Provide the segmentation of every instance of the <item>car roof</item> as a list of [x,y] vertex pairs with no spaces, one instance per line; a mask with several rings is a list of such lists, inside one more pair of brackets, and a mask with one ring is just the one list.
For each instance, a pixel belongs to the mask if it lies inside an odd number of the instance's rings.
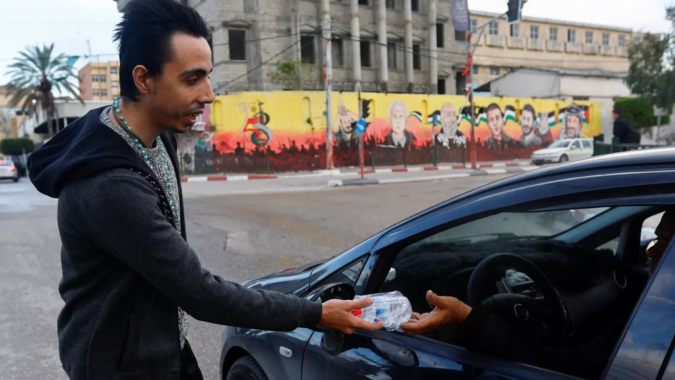
[[420,213],[398,223],[390,228],[394,229],[415,219],[421,218],[433,213],[451,203],[472,197],[482,193],[486,193],[524,183],[530,184],[538,182],[545,182],[554,177],[567,176],[575,176],[587,172],[592,172],[596,175],[615,173],[623,170],[656,167],[675,169],[675,148],[655,148],[651,149],[634,151],[599,156],[584,160],[542,168],[494,182],[445,201]]

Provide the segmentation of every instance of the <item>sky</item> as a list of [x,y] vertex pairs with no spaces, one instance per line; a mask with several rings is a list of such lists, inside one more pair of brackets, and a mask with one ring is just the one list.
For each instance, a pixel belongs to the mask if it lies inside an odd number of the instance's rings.
[[[84,57],[90,53],[103,61],[116,59],[116,45],[111,41],[114,27],[121,19],[115,0],[0,0],[0,85],[5,84],[9,79],[7,67],[25,46],[55,43],[55,53],[82,56],[75,66],[78,70],[91,59]],[[664,32],[670,30],[670,24],[665,18],[665,6],[673,4],[674,0],[528,0],[522,14],[529,16],[625,27],[643,31]],[[507,0],[469,0],[469,9],[493,12],[505,12]]]

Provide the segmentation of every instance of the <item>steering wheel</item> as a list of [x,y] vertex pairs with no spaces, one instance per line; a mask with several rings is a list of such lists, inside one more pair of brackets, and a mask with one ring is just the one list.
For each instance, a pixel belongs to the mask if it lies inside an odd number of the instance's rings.
[[[498,253],[483,259],[474,270],[469,280],[467,295],[467,304],[473,308],[498,315],[508,323],[524,331],[528,331],[531,337],[537,339],[550,335],[556,345],[562,344],[562,338],[571,335],[573,330],[571,319],[556,289],[544,273],[531,262],[520,256],[507,253]],[[512,283],[505,279],[508,270],[514,270],[524,274],[528,277],[519,276],[520,282],[517,286],[511,287]],[[529,293],[535,297],[518,293],[522,288],[524,293]],[[499,292],[495,295],[495,283]],[[544,296],[536,298],[537,293]]]

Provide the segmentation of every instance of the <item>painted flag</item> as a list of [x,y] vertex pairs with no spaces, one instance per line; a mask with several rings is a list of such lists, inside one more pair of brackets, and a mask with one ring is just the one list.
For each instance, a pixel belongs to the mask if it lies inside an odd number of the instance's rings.
[[434,120],[434,115],[436,118],[436,123],[440,123],[440,111],[437,110],[428,116],[427,120],[427,124],[433,124]]
[[467,121],[465,122],[471,123],[471,119],[470,116],[469,116],[462,114],[459,122],[461,123],[463,121]]
[[487,123],[487,118],[486,113],[479,113],[481,114],[477,115],[476,125],[480,125],[482,123]]
[[410,117],[416,118],[418,121],[422,122],[422,117],[421,113],[417,111],[413,111],[409,116]]
[[505,121],[512,120],[510,121],[516,122],[516,115],[515,108],[512,106],[506,106],[505,109],[504,113],[504,117]]
[[450,8],[454,29],[458,31],[470,31],[470,20],[468,4],[468,0],[454,0]]

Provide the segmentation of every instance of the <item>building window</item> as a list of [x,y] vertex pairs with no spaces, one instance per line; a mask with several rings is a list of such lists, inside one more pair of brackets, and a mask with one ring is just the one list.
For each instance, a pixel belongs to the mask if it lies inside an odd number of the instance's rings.
[[610,37],[609,33],[603,33],[602,38],[602,44],[605,45],[609,45],[609,41]]
[[475,31],[477,28],[478,24],[476,19],[471,19],[470,21],[470,25],[471,31]]
[[492,66],[491,68],[490,66],[490,74],[492,77],[496,77],[500,75],[500,69],[501,68]]
[[108,96],[108,90],[106,89],[104,89],[100,91],[101,95],[101,96],[106,97]]
[[636,45],[640,44],[641,40],[642,39],[638,36],[634,36],[636,37],[633,37],[633,44]]
[[539,26],[531,26],[530,29],[530,39],[537,40],[539,39]]
[[474,65],[472,67],[472,74],[474,75],[478,75],[478,66]]
[[370,42],[366,41],[361,41],[360,43],[361,65],[363,67],[371,67],[371,55]]
[[369,0],[360,0],[358,1],[359,5],[361,5],[368,6],[369,4]]
[[593,42],[593,32],[587,31],[585,34],[585,40],[586,44],[592,44]]
[[419,0],[411,0],[411,10],[414,11],[419,12]]
[[100,94],[99,90],[95,90],[97,89],[93,90],[93,96],[95,97],[99,97],[100,95]]
[[336,66],[343,66],[344,64],[343,51],[343,40],[341,39],[333,39],[331,43],[332,59],[332,64]]
[[445,79],[439,79],[437,82],[437,93],[440,94],[445,94],[446,92],[446,83]]
[[105,75],[101,75],[99,78],[100,82],[103,83],[107,83],[107,76]]
[[550,40],[553,41],[557,41],[558,37],[558,29],[556,28],[550,28]]
[[421,49],[420,45],[413,45],[413,69],[416,70],[420,70],[422,69],[421,64]]
[[118,69],[114,67],[110,69],[110,74],[113,75],[117,75],[118,73]]
[[395,0],[386,0],[385,6],[388,8],[393,9],[395,9]]
[[498,24],[496,21],[489,23],[489,34],[492,35],[499,35]]
[[119,88],[119,83],[117,82],[112,82],[111,85],[112,88]]
[[444,46],[444,25],[440,23],[436,23],[437,47],[439,48],[443,48]]
[[99,82],[99,76],[97,75],[92,75],[92,82]]
[[388,68],[391,69],[396,69],[397,65],[396,43],[388,43],[387,46],[387,60]]
[[519,25],[517,24],[511,24],[510,27],[510,36],[513,37],[519,37]]
[[301,58],[303,63],[308,63],[313,64],[316,62],[315,51],[315,36],[311,35],[301,35]]
[[619,35],[618,41],[618,45],[621,47],[625,47],[625,36],[623,35]]
[[246,30],[232,30],[228,30],[229,46],[230,60],[237,61],[245,61],[246,59],[245,39],[246,35]]
[[573,29],[569,29],[568,32],[568,42],[574,43],[576,39],[576,31]]
[[461,31],[455,30],[455,40],[458,41],[466,41],[466,33],[465,31]]

